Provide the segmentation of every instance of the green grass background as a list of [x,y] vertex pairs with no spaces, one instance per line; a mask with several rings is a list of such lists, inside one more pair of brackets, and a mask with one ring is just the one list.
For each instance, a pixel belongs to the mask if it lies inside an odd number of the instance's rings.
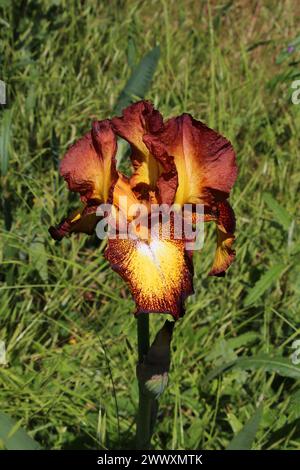
[[[195,256],[195,294],[187,300],[187,313],[174,329],[170,383],[160,402],[160,410],[153,442],[154,449],[224,449],[232,438],[253,415],[258,404],[263,402],[264,411],[254,445],[255,449],[300,449],[300,381],[261,370],[231,370],[207,383],[203,380],[215,367],[239,356],[254,356],[260,354],[290,356],[292,342],[300,336],[299,313],[299,194],[300,175],[299,154],[300,105],[292,105],[290,98],[291,79],[281,80],[273,86],[274,78],[297,68],[297,57],[276,65],[276,57],[296,35],[299,22],[299,1],[202,1],[198,0],[130,1],[23,0],[19,1],[1,1],[0,28],[1,79],[7,83],[8,103],[1,108],[2,152],[0,247],[0,339],[6,342],[8,364],[0,366],[0,409],[13,417],[45,448],[56,449],[79,448],[132,448],[138,393],[135,377],[136,351],[136,321],[133,316],[134,304],[123,281],[111,271],[103,257],[104,244],[93,238],[74,236],[57,244],[48,236],[48,226],[57,222],[76,205],[77,197],[69,194],[58,172],[58,161],[70,144],[89,129],[91,120],[110,117],[116,100],[130,73],[127,45],[133,40],[139,59],[158,43],[161,49],[161,57],[147,98],[151,99],[166,118],[186,111],[223,133],[231,140],[237,152],[239,175],[231,199],[237,218],[237,259],[224,279],[207,277],[215,247],[214,231],[208,230],[203,251]],[[258,280],[280,263],[283,267],[252,302],[245,301]],[[151,329],[154,334],[164,320],[164,315],[151,315]]]

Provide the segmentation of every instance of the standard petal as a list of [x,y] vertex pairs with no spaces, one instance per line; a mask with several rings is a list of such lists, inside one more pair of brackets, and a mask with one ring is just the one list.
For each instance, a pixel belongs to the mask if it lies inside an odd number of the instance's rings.
[[223,201],[217,205],[218,209],[218,216],[216,221],[217,227],[217,246],[213,266],[209,274],[210,275],[220,276],[224,276],[227,269],[231,264],[235,257],[235,251],[232,247],[235,240],[234,232],[235,230],[235,216],[233,210],[227,201]]
[[144,135],[150,132],[159,130],[163,125],[163,119],[159,112],[155,110],[152,104],[146,101],[141,101],[124,109],[122,117],[116,117],[111,119],[116,133],[130,143],[132,148],[132,153],[131,157],[135,172],[132,178],[132,186],[134,187],[141,183],[146,184],[154,191],[156,184],[158,178],[161,173],[160,163],[151,155],[143,140]]
[[162,153],[162,147],[168,155],[173,156],[178,174],[178,187],[174,202],[181,205],[188,203],[196,203],[209,204],[226,199],[235,181],[237,174],[235,154],[230,142],[222,136],[201,122],[194,119],[187,113],[167,121],[163,129],[146,137],[149,146],[154,156]]
[[140,204],[140,202],[131,188],[130,183],[127,177],[119,173],[119,177],[114,187],[113,196],[113,204],[123,213],[127,220],[131,219],[135,212],[131,210],[132,206]]
[[193,272],[192,263],[184,248],[184,242],[180,240],[152,239],[150,242],[128,239],[124,240],[116,239],[110,239],[106,251],[105,255],[114,270],[119,273],[128,284],[135,301],[137,309],[136,314],[144,312],[170,313],[176,320],[184,314],[184,299],[193,292],[192,280]]
[[115,220],[115,224],[117,231],[122,232],[122,233],[127,232],[128,223],[134,219],[138,208],[140,203],[132,189],[129,181],[127,177],[119,173],[119,178],[114,186],[113,195],[114,214],[117,220]]
[[68,150],[63,159],[60,166],[60,172],[68,184],[69,190],[80,193],[82,202],[86,202],[91,199],[99,202],[108,202],[111,196],[111,190],[118,176],[116,170],[115,158],[116,150],[116,138],[109,120],[93,122],[92,126],[92,130],[79,140]]
[[150,102],[146,101],[140,101],[126,108],[123,112],[123,116],[111,119],[116,133],[131,144],[132,151],[131,158],[134,169],[130,182],[133,189],[139,192],[145,197],[148,191],[153,191],[157,192],[159,202],[170,204],[173,202],[178,183],[177,173],[173,158],[161,147],[161,152],[157,151],[155,156],[152,155],[151,148],[148,144],[148,137],[157,132],[163,129],[163,119],[160,113],[156,110]]

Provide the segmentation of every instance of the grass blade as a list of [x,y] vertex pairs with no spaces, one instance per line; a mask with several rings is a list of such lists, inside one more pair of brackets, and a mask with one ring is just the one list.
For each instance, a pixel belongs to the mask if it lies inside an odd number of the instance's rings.
[[267,289],[271,287],[271,285],[279,279],[285,267],[286,266],[281,263],[277,264],[271,268],[265,273],[261,277],[249,291],[244,301],[244,306],[247,307],[254,303],[259,299],[260,299]]
[[264,193],[263,198],[266,203],[270,209],[272,211],[275,218],[282,226],[285,230],[288,230],[291,224],[292,220],[292,219],[289,213],[274,199],[272,195],[268,193]]
[[232,440],[229,444],[226,450],[251,450],[256,434],[258,430],[262,415],[263,409],[261,404],[254,414],[241,430]]
[[134,70],[136,63],[136,57],[137,55],[136,46],[132,38],[130,38],[128,42],[127,57],[128,64],[132,71],[133,70]]

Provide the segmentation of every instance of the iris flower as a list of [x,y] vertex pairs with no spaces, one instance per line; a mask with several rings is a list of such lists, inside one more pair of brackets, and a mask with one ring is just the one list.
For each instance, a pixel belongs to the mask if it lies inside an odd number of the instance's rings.
[[[141,237],[137,229],[135,237],[123,238],[124,224],[128,224],[137,216],[130,209],[141,203],[149,217],[154,204],[164,204],[170,207],[174,204],[180,210],[188,203],[193,208],[200,203],[204,208],[203,221],[213,221],[216,227],[217,245],[210,275],[223,276],[235,257],[233,248],[235,224],[234,212],[228,202],[228,197],[237,176],[236,158],[231,143],[225,138],[188,114],[183,114],[165,121],[149,101],[140,101],[126,108],[120,117],[93,122],[92,129],[74,144],[66,153],[60,164],[60,173],[67,183],[70,191],[79,192],[82,208],[65,219],[58,226],[50,228],[50,234],[55,240],[60,240],[67,235],[80,232],[93,234],[98,223],[104,217],[96,211],[100,204],[112,204],[115,219],[120,214],[116,238],[108,238],[105,255],[112,268],[127,282],[136,304],[136,314],[154,312],[171,314],[176,320],[184,314],[184,301],[193,291],[193,273],[192,250],[187,249],[187,238],[176,239],[171,233],[168,237],[150,235]],[[127,177],[116,169],[117,137],[125,139],[130,145],[133,176]]]

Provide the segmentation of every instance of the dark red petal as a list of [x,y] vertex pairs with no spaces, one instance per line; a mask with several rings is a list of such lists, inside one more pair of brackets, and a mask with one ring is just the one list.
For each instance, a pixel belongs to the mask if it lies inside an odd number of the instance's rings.
[[118,135],[127,140],[131,145],[132,151],[131,158],[134,169],[134,173],[131,178],[130,182],[132,187],[137,191],[143,188],[143,190],[156,192],[160,203],[172,204],[178,183],[176,167],[173,160],[163,147],[153,156],[149,142],[148,137],[157,132],[163,129],[163,121],[162,117],[158,111],[154,109],[153,105],[147,101],[141,101],[130,106],[123,111],[123,116],[111,119],[115,130]]
[[178,187],[175,198],[175,203],[182,205],[186,203],[199,203],[208,204],[225,199],[233,186],[237,175],[237,169],[234,150],[228,140],[201,122],[197,121],[186,113],[178,117],[170,119],[165,125],[163,129],[144,138],[147,139],[147,144],[154,156],[158,157],[164,152],[174,158],[178,176]]
[[52,226],[49,228],[49,232],[52,238],[59,241],[66,236],[72,233],[85,233],[90,235],[94,233],[95,228],[97,224],[100,219],[96,214],[96,212],[98,205],[88,206],[78,211],[74,212],[69,216],[61,221],[56,227]]
[[94,122],[92,126],[92,131],[88,133],[80,139],[68,150],[63,159],[60,166],[60,172],[67,182],[70,190],[80,193],[82,201],[86,202],[90,199],[98,200],[100,202],[107,202],[111,194],[111,188],[116,180],[117,176],[115,165],[116,143],[116,138],[109,120]]

